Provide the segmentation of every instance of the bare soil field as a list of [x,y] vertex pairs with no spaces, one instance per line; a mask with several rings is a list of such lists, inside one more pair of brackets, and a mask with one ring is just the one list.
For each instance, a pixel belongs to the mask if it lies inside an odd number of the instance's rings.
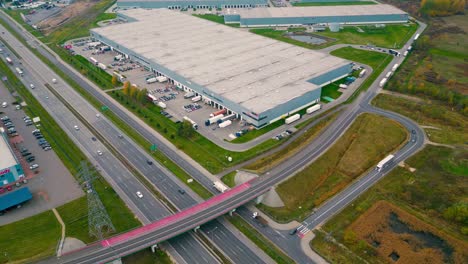
[[467,263],[468,257],[466,250],[468,247],[468,243],[456,239],[451,237],[396,206],[386,201],[379,201],[363,214],[353,223],[349,227],[347,231],[349,236],[354,236],[365,241],[376,250],[377,254],[383,259],[389,262],[400,263]]
[[52,31],[57,27],[68,21],[73,18],[85,13],[100,1],[98,0],[79,0],[63,8],[63,10],[55,15],[48,18],[38,24],[38,26],[42,31],[46,35]]

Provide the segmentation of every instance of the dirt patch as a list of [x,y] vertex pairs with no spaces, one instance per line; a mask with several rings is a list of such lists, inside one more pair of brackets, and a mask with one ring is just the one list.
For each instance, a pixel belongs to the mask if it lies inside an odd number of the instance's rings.
[[422,221],[405,211],[385,201],[380,201],[375,204],[355,221],[349,228],[358,238],[365,241],[374,248],[379,256],[391,263],[466,263],[468,256],[464,249],[468,248],[468,243],[453,238],[441,232],[434,227]]
[[82,1],[77,1],[63,8],[62,11],[42,21],[37,25],[41,30],[44,34],[47,34],[54,30],[57,26],[58,27],[69,20],[84,13],[89,9],[99,2],[99,0],[80,0]]

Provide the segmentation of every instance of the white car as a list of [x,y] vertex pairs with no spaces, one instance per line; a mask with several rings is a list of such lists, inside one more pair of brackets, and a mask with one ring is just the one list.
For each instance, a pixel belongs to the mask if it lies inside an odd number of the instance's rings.
[[7,102],[3,102],[2,105],[3,108],[5,108],[9,105],[8,104]]
[[39,166],[38,164],[32,164],[30,167],[31,170],[37,169]]
[[75,124],[74,129],[78,131],[79,129],[80,128],[76,125]]
[[136,194],[139,198],[143,198],[143,194],[139,191],[137,191]]
[[30,88],[33,89],[35,88],[34,84],[30,84]]
[[97,154],[100,156],[104,155],[103,154],[103,152],[99,150],[98,149]]

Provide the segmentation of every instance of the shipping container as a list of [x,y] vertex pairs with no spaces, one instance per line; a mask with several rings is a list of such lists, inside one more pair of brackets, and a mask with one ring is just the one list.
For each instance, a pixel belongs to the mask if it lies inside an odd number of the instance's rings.
[[192,98],[191,100],[192,102],[196,102],[201,101],[202,98],[199,94],[198,96]]
[[306,113],[309,114],[310,114],[321,109],[321,105],[319,104],[317,104],[313,106],[306,109]]
[[226,114],[227,113],[227,109],[223,109],[212,113],[211,115],[210,113],[210,117],[214,117],[214,116],[222,114]]
[[290,124],[300,119],[301,118],[300,114],[296,114],[294,115],[293,115],[285,119],[285,123],[288,124]]
[[232,121],[230,120],[226,120],[228,121],[225,121],[219,124],[219,127],[222,128],[228,127],[228,126],[232,124]]

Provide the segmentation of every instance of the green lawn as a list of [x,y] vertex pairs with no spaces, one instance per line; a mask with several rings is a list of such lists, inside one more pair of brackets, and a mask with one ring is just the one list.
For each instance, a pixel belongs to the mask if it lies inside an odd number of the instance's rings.
[[291,4],[294,6],[299,6],[297,7],[306,6],[333,6],[352,5],[373,5],[378,3],[371,1],[355,1],[349,2],[351,1],[337,1],[335,2],[296,2]]
[[[384,27],[376,27],[372,25],[356,26],[346,26],[338,32],[332,32],[328,29],[324,32],[319,32],[313,33],[322,36],[337,39],[336,43],[353,44],[358,44],[362,45],[371,44],[381,47],[394,48],[401,48],[417,29],[417,25],[413,23],[408,24],[388,25]],[[364,32],[360,32],[361,29]]]
[[40,214],[6,225],[0,226],[0,246],[1,250],[0,259],[0,263],[8,263],[12,261],[16,261],[21,260],[25,262],[32,262],[46,256],[53,255],[61,236],[61,229],[60,225],[52,211],[47,211]]
[[325,153],[314,162],[283,183],[279,184],[276,190],[285,204],[285,207],[273,208],[261,204],[260,208],[276,220],[280,222],[288,222],[292,220],[300,221],[311,213],[313,209],[343,189],[358,177],[374,166],[380,160],[400,146],[407,138],[407,133],[401,125],[391,120],[372,114],[361,114],[340,139]]
[[[467,206],[468,164],[466,149],[451,149],[443,147],[428,146],[405,162],[410,166],[416,168],[416,172],[411,172],[407,169],[398,167],[341,212],[325,224],[322,228],[326,233],[330,233],[332,237],[352,251],[354,258],[361,257],[372,263],[383,261],[369,252],[358,251],[355,243],[351,244],[344,241],[344,232],[358,217],[378,201],[385,200],[394,204],[435,227],[439,230],[463,241],[468,241],[468,225],[466,212],[459,215],[457,219],[451,217],[448,211],[460,204]],[[312,243],[312,247],[329,260],[348,259],[350,252],[342,249],[320,234]]]
[[222,24],[233,27],[239,27],[241,26],[237,23],[231,24],[225,24],[224,22],[224,18],[223,16],[219,16],[214,14],[193,14],[193,16],[194,16],[211,21],[217,23]]
[[361,85],[353,94],[346,102],[349,102],[355,99],[360,92],[365,91],[372,84],[385,68],[391,61],[393,57],[392,55],[382,53],[378,52],[356,49],[351,47],[344,47],[331,52],[331,56],[332,55],[360,63],[366,64],[373,68],[373,72]]
[[423,103],[412,101],[407,99],[385,94],[379,94],[372,102],[372,104],[380,108],[391,110],[406,116],[416,121],[421,125],[433,127],[434,128],[425,128],[426,134],[430,140],[437,143],[459,145],[465,145],[468,140],[468,135],[467,131],[468,127],[468,119],[460,113],[441,103],[440,102],[427,100],[422,102]]
[[222,182],[226,184],[229,187],[235,187],[235,177],[237,173],[236,170],[225,175],[221,178]]
[[253,242],[277,263],[280,264],[295,263],[293,259],[292,259],[287,255],[279,249],[259,232],[248,223],[239,216],[235,214],[231,217],[227,217],[228,220],[247,237]]

